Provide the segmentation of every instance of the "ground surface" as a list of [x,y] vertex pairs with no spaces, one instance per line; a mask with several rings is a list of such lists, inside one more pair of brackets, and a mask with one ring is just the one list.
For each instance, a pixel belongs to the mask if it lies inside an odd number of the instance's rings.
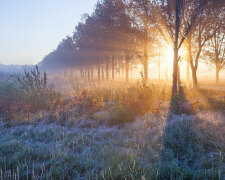
[[56,122],[51,123],[46,119],[39,122],[30,122],[26,124],[14,125],[2,122],[0,125],[0,171],[1,178],[10,179],[26,178],[33,179],[132,179],[225,179],[225,130],[225,116],[220,113],[199,112],[194,115],[175,115],[168,117],[166,109],[158,115],[147,114],[138,118],[132,123],[121,125],[110,126],[106,123],[102,121],[106,112],[99,112],[95,115],[95,119],[87,119],[84,117],[77,119],[68,120],[63,127]]
[[[57,79],[56,83],[57,91],[51,86],[46,86],[47,82],[37,83],[36,78],[41,82],[46,78],[38,76],[34,73],[20,77],[29,81],[20,82],[17,76],[1,75],[0,82],[0,179],[105,179],[130,180],[165,179],[225,179],[225,91],[203,90],[194,91],[189,85],[179,84],[179,91],[176,97],[171,98],[171,86],[164,82],[153,82],[146,84],[143,80],[132,84],[127,84],[123,82],[78,81],[77,79]],[[208,84],[203,85],[207,87],[216,87]]]

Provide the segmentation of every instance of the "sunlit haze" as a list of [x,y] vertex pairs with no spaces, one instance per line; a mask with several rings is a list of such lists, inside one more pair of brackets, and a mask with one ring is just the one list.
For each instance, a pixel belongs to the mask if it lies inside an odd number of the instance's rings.
[[225,179],[225,14],[225,0],[35,0],[0,0],[0,140],[0,180],[39,179],[122,179],[148,180],[157,179]]
[[35,1],[25,0],[1,0],[0,3],[0,51],[0,64],[35,64],[41,61],[45,55],[46,55],[51,51],[56,48],[59,42],[68,35],[71,35],[75,27],[81,18],[82,14],[87,13],[91,14],[97,1],[98,0],[39,0]]

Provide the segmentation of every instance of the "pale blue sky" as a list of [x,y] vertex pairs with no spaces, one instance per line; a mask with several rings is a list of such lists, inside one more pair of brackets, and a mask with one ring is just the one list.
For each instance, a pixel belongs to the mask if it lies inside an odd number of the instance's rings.
[[5,64],[35,64],[41,61],[44,56],[57,47],[59,42],[68,35],[71,35],[75,27],[81,18],[82,14],[87,13],[91,14],[93,11],[97,0],[0,0],[0,63]]

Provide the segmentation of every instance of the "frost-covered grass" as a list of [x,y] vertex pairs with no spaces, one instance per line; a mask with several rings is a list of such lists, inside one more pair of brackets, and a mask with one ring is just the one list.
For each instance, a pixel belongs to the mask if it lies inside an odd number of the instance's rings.
[[[56,122],[52,123],[44,119],[39,122],[31,122],[24,125],[13,125],[1,121],[0,128],[0,177],[4,179],[43,179],[225,179],[225,117],[222,113],[201,111],[192,116],[184,115],[168,115],[166,111],[156,115],[146,114],[137,118],[134,122],[121,125],[109,126],[104,120],[104,113],[100,113],[103,118],[88,119],[80,117],[77,119],[69,119],[63,127]],[[99,113],[96,117],[100,117]]]
[[171,88],[165,85],[145,84],[145,82],[121,89],[114,88],[88,89],[78,87],[72,96],[57,96],[48,96],[54,102],[52,108],[43,108],[31,114],[28,110],[22,112],[18,99],[21,95],[18,91],[17,86],[6,78],[0,85],[0,179],[108,179],[142,179],[225,179],[225,99],[224,92],[208,91],[193,92],[192,88],[184,86],[179,88],[179,95],[171,100]]

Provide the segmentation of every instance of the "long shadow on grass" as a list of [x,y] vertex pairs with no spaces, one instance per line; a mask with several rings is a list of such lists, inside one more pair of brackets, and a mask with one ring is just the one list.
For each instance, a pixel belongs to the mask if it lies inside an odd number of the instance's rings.
[[[217,135],[216,132],[219,128],[210,122],[206,122],[202,119],[198,117],[196,112],[193,110],[190,111],[183,87],[179,80],[179,95],[176,100],[171,99],[168,115],[166,121],[166,125],[162,137],[162,145],[161,158],[159,166],[158,166],[156,179],[202,179],[207,178],[217,179],[221,177],[221,169],[222,165],[225,165],[225,162],[222,162],[222,157],[225,153],[225,146],[220,144],[225,144],[224,135]],[[225,127],[225,124],[222,124],[223,128]]]
[[[208,90],[199,89],[198,92],[198,94],[203,101],[202,103],[205,103],[205,108],[215,111],[219,111],[224,113],[225,107],[225,93],[224,91],[220,91]],[[219,97],[216,97],[217,96]]]

